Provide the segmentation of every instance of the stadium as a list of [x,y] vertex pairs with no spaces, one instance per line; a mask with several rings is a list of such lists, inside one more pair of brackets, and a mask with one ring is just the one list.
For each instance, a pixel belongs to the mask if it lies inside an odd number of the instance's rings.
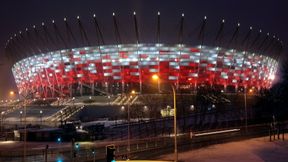
[[[207,36],[207,17],[205,16],[198,33],[197,41],[192,45],[184,44],[184,14],[181,15],[178,39],[177,43],[173,45],[171,42],[165,44],[160,42],[160,11],[157,15],[157,42],[140,43],[139,32],[139,25],[135,11],[133,17],[134,29],[136,40],[127,43],[123,43],[120,33],[119,21],[113,12],[113,20],[114,32],[116,40],[109,45],[104,42],[103,33],[95,14],[93,16],[93,22],[95,29],[93,38],[88,38],[92,31],[86,30],[78,15],[77,18],[78,30],[75,31],[68,22],[67,18],[64,18],[65,30],[60,30],[53,19],[51,28],[43,22],[37,30],[35,24],[32,29],[26,28],[24,33],[20,31],[7,41],[6,48],[7,57],[13,60],[14,64],[12,68],[16,83],[20,93],[33,93],[33,95],[42,98],[72,96],[94,95],[98,91],[117,94],[131,91],[130,87],[137,88],[141,94],[153,74],[158,74],[162,82],[170,82],[179,88],[183,87],[196,90],[197,86],[203,84],[214,86],[219,86],[224,90],[231,85],[236,93],[240,87],[245,88],[255,87],[258,90],[270,88],[278,66],[277,59],[282,47],[280,41],[274,36],[264,35],[264,40],[261,40],[261,29],[253,40],[252,26],[246,34],[239,34],[240,27],[240,23],[237,24],[236,28],[231,37],[226,43],[223,43],[225,38],[224,29],[225,19],[221,21],[220,27],[215,36]],[[237,39],[243,39],[240,43],[237,44]],[[96,45],[93,45],[92,41],[96,39]]]
[[195,89],[196,86],[201,84],[216,85],[221,86],[224,90],[228,86],[234,86],[236,90],[240,87],[257,87],[257,89],[268,88],[271,86],[277,67],[277,62],[273,59],[262,55],[235,51],[212,47],[191,47],[184,45],[143,44],[123,44],[119,45],[111,45],[79,48],[68,50],[55,51],[29,57],[19,61],[13,67],[13,73],[20,92],[25,91],[32,92],[37,91],[42,98],[60,96],[89,95],[93,95],[96,89],[114,87],[123,90],[122,92],[127,93],[127,88],[133,86],[141,92],[143,85],[151,84],[151,78],[153,74],[158,74],[163,82],[170,82],[180,87]]
[[[160,22],[160,12],[158,12],[155,25],[156,31],[143,32],[142,37],[152,36],[146,41],[142,41],[137,17],[135,11],[132,16],[132,27],[126,24],[124,28],[129,31],[130,35],[128,41],[123,41],[121,21],[113,12],[111,24],[104,24],[105,28],[101,28],[98,18],[94,14],[88,21],[82,21],[78,15],[74,22],[64,18],[64,23],[57,24],[54,20],[48,25],[43,22],[39,27],[26,28],[24,32],[20,31],[8,40],[5,48],[7,57],[13,63],[12,70],[21,100],[1,103],[6,121],[16,121],[21,123],[23,105],[27,106],[27,121],[41,124],[77,120],[89,122],[105,118],[109,120],[127,119],[127,107],[131,107],[131,117],[138,121],[146,119],[156,119],[170,117],[169,113],[172,103],[170,86],[175,87],[179,114],[183,121],[179,123],[179,127],[183,127],[183,131],[192,126],[198,129],[215,128],[226,126],[235,126],[243,125],[244,118],[252,119],[257,115],[252,108],[256,101],[255,98],[271,87],[275,78],[278,67],[278,59],[282,50],[282,45],[277,37],[268,33],[264,35],[261,29],[255,32],[251,27],[246,30],[240,30],[240,23],[236,24],[236,28],[224,30],[225,20],[220,20],[220,27],[214,25],[208,26],[206,15],[191,35],[184,32],[193,27],[185,27],[184,14],[180,16],[180,22],[177,27],[177,41],[163,41]],[[156,75],[160,78],[156,84],[151,77]],[[112,27],[112,29],[106,29],[106,25]],[[105,38],[103,29],[109,38]],[[110,39],[112,34],[115,40]],[[190,120],[192,115],[195,120]],[[106,31],[111,30],[109,35]]]

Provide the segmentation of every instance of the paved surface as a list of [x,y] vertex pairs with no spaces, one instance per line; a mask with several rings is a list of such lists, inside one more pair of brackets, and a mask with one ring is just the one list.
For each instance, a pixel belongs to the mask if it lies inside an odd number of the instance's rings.
[[[276,140],[271,142],[269,141],[269,137],[265,137],[255,138],[247,140],[227,143],[214,145],[207,147],[190,151],[184,152],[179,153],[179,161],[192,162],[251,162],[288,162],[288,133],[285,136],[285,141],[280,140]],[[168,155],[164,155],[159,157],[159,159],[170,160],[174,158],[174,154],[170,154]]]

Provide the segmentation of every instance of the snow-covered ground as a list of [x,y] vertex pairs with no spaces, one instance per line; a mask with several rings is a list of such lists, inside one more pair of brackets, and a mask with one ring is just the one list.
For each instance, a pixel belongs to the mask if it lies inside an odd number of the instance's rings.
[[[247,140],[227,143],[214,145],[207,147],[184,152],[180,152],[178,156],[179,161],[192,162],[288,162],[288,133],[285,136],[285,141],[282,141],[282,135],[280,140],[276,140],[271,142],[269,141],[269,137],[265,137],[255,138]],[[164,160],[173,160],[175,154],[171,154],[167,155],[164,155],[158,158]]]

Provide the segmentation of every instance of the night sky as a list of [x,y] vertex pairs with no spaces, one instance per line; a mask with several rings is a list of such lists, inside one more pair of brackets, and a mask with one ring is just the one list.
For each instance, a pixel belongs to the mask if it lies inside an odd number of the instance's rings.
[[[0,53],[0,99],[7,98],[9,90],[16,90],[14,80],[11,71],[11,63],[4,58],[4,47],[8,38],[20,30],[24,31],[25,27],[32,27],[32,25],[39,25],[43,22],[51,22],[52,18],[57,22],[62,22],[64,17],[74,18],[79,15],[85,19],[95,13],[104,26],[101,26],[106,30],[112,30],[112,11],[119,15],[123,29],[126,23],[131,23],[131,14],[136,10],[140,25],[140,38],[145,38],[145,42],[149,42],[149,38],[144,35],[151,30],[154,32],[153,23],[155,23],[157,11],[161,11],[161,18],[166,23],[161,27],[165,31],[165,25],[176,29],[179,18],[181,13],[185,13],[185,21],[193,25],[194,22],[199,24],[204,16],[207,16],[209,22],[211,20],[210,26],[217,28],[216,24],[223,18],[231,25],[235,24],[239,21],[243,27],[248,29],[250,25],[256,30],[262,29],[265,33],[269,32],[274,34],[282,40],[285,46],[287,46],[288,38],[288,17],[287,2],[284,0],[265,1],[241,0],[236,1],[232,0],[203,0],[199,1],[185,0],[105,0],[45,0],[2,0],[0,3]],[[109,40],[112,34],[103,36]],[[151,22],[146,29],[144,24]],[[281,54],[285,56],[287,50]],[[130,20],[124,18],[130,16]],[[172,30],[166,32],[170,34]],[[156,40],[150,37],[154,42]],[[185,30],[189,33],[189,29]]]

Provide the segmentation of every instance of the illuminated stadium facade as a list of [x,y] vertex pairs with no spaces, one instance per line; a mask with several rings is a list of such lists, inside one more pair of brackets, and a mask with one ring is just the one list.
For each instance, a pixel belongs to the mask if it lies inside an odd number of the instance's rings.
[[[34,97],[57,97],[85,95],[94,95],[97,93],[126,93],[135,88],[140,93],[146,93],[148,89],[152,87],[151,75],[157,74],[160,78],[159,85],[169,83],[174,84],[177,89],[183,89],[193,92],[197,91],[197,87],[201,85],[219,88],[225,92],[228,87],[236,92],[240,89],[253,87],[258,90],[270,88],[275,77],[277,70],[278,64],[277,60],[282,49],[281,42],[274,37],[269,37],[269,33],[264,36],[264,41],[260,40],[262,31],[260,31],[253,40],[252,35],[252,26],[246,35],[244,34],[241,46],[236,46],[236,40],[241,38],[239,34],[240,23],[239,22],[227,46],[222,42],[223,36],[224,20],[221,21],[220,27],[213,42],[205,41],[204,36],[207,16],[205,16],[198,34],[198,43],[194,42],[184,43],[184,29],[183,31],[184,13],[181,18],[179,33],[179,39],[177,43],[160,43],[160,14],[158,11],[157,28],[157,40],[152,43],[140,43],[137,21],[135,11],[133,16],[136,41],[122,43],[119,30],[119,24],[114,13],[113,14],[114,33],[117,41],[109,44],[104,42],[103,34],[99,26],[98,21],[94,14],[93,19],[96,35],[87,32],[79,17],[77,17],[78,31],[74,32],[66,18],[64,18],[65,31],[59,29],[53,19],[49,31],[47,26],[43,23],[41,28],[37,28],[33,26],[32,30],[26,29],[25,32],[20,32],[9,39],[5,47],[7,55],[14,63],[12,70],[20,93],[32,93]],[[93,44],[91,40],[96,39],[96,43]]]
[[[158,74],[163,82],[168,81],[177,85],[187,85],[192,87],[199,84],[219,85],[224,87],[233,85],[236,89],[240,86],[245,87],[269,88],[270,87],[277,68],[277,62],[269,57],[255,54],[204,46],[192,47],[181,45],[145,44],[127,44],[123,45],[111,45],[96,47],[89,47],[58,51],[32,56],[18,62],[14,65],[13,70],[17,85],[20,91],[33,91],[42,92],[41,96],[47,96],[49,92],[44,91],[54,89],[55,95],[59,92],[66,95],[71,93],[73,85],[79,85],[78,89],[81,94],[83,84],[87,87],[95,87],[103,82],[107,86],[113,85],[113,86],[125,84],[140,84],[150,84],[152,74]],[[93,88],[91,88],[91,93],[93,93]]]

